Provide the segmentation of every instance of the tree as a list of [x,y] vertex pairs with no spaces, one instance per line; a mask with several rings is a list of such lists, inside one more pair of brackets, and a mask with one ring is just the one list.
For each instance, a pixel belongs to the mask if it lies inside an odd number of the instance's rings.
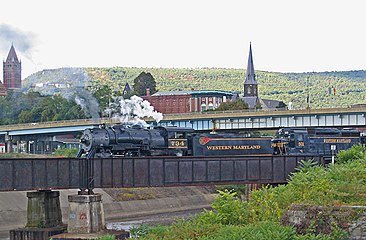
[[110,106],[109,105],[109,104],[112,99],[112,94],[110,86],[105,85],[101,85],[97,87],[97,88],[93,93],[93,95],[97,100],[101,109],[103,110]]
[[218,111],[235,110],[241,110],[248,109],[248,106],[246,102],[245,102],[241,99],[237,99],[233,101],[229,101],[221,103],[220,106],[215,110]]
[[145,96],[146,94],[146,89],[150,89],[150,94],[154,94],[157,90],[156,89],[156,83],[154,77],[149,73],[142,72],[134,79],[134,83],[133,88],[136,94],[140,96]]
[[70,100],[68,100],[57,94],[53,96],[40,96],[39,102],[30,109],[22,109],[17,116],[18,122],[21,123],[35,122],[56,121],[62,120],[79,119],[86,117],[80,106],[74,102]]
[[260,102],[258,101],[255,106],[255,109],[262,109],[262,106]]
[[276,108],[278,108],[282,109],[287,107],[287,106],[282,100]]

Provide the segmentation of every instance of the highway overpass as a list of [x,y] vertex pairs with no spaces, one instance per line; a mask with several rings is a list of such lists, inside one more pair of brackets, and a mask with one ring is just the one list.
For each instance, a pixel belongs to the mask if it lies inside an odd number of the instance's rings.
[[[282,127],[366,127],[366,107],[362,108],[338,108],[316,109],[289,110],[271,111],[233,111],[215,112],[172,114],[166,114],[163,119],[157,125],[166,126],[192,127],[196,130],[211,130],[214,126],[218,129],[238,129],[242,130],[251,129],[274,129]],[[11,136],[42,134],[59,134],[78,131],[81,131],[86,128],[99,125],[104,123],[109,124],[118,124],[118,119],[101,118],[99,119],[88,119],[48,122],[30,123],[0,126],[0,135],[7,134]],[[152,122],[154,119],[144,119],[148,122]]]

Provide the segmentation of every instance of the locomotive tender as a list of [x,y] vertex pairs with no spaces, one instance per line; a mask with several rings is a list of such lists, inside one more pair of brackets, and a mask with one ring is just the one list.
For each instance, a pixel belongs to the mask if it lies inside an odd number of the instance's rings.
[[366,136],[361,136],[359,131],[353,129],[317,128],[311,134],[306,128],[284,128],[277,131],[275,138],[269,137],[246,137],[238,134],[220,133],[196,133],[193,128],[170,127],[163,127],[145,128],[140,125],[130,125],[122,124],[110,127],[105,125],[85,130],[80,140],[82,147],[77,157],[115,157],[119,156],[126,157],[153,156],[194,156],[249,155],[283,155],[292,154],[296,155],[307,154],[317,154],[325,156],[329,156],[336,153],[340,150],[345,150],[359,143],[365,144]]

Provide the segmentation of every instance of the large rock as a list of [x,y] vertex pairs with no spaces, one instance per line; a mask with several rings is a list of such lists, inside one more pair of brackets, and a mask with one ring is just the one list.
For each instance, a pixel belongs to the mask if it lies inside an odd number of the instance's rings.
[[287,225],[294,226],[299,234],[309,233],[320,234],[318,233],[328,234],[338,228],[342,229],[350,233],[350,239],[366,239],[366,206],[319,206],[297,205],[292,205],[282,218],[282,224]]

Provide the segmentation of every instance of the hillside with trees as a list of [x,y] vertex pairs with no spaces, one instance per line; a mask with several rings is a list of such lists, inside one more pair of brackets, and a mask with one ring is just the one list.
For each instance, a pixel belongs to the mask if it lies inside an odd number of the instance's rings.
[[[243,91],[243,82],[245,78],[245,69],[239,69],[204,68],[194,69],[137,68],[111,67],[113,68],[64,68],[60,69],[46,70],[33,74],[24,80],[23,86],[27,89],[41,82],[58,83],[66,83],[78,88],[85,87],[93,93],[101,89],[104,96],[108,91],[108,98],[115,96],[121,96],[123,90],[127,82],[132,87],[136,78],[142,73],[150,74],[155,79],[156,85],[156,91],[189,90],[219,90],[241,92]],[[282,101],[287,104],[290,102],[295,109],[307,107],[306,97],[309,95],[311,108],[340,107],[348,107],[353,104],[357,104],[366,103],[366,70],[336,72],[284,73],[260,71],[256,70],[256,76],[259,86],[259,94],[261,98]]]
[[[360,71],[308,73],[281,73],[260,71],[256,71],[256,78],[258,82],[259,94],[262,98],[282,101],[287,104],[291,101],[294,108],[303,108],[307,107],[306,97],[309,95],[311,108],[342,107],[348,107],[353,104],[366,103],[366,71],[360,70]],[[243,91],[243,82],[245,78],[245,70],[241,69],[221,69],[213,68],[191,69],[174,69],[152,68],[129,68],[116,67],[112,68],[87,68],[85,69],[92,80],[92,88],[98,85],[111,85],[115,89],[121,90],[127,81],[133,87],[134,80],[141,72],[151,73],[156,82],[156,87],[157,91],[187,90],[219,90],[241,92]]]

